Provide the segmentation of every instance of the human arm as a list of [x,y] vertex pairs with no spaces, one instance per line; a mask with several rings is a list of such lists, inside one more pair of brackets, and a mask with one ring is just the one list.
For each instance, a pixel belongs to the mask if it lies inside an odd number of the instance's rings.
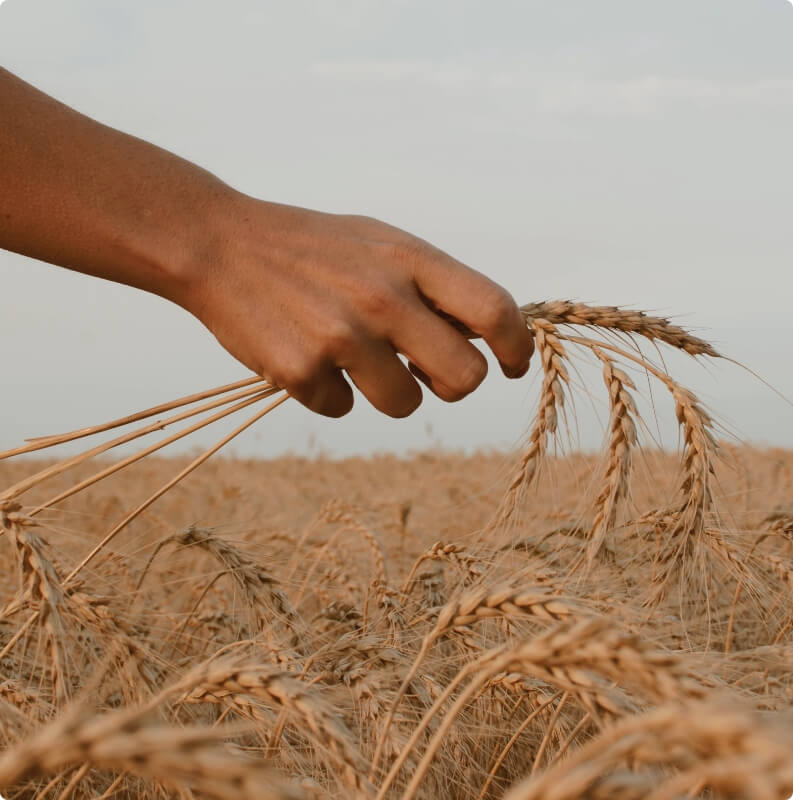
[[[143,289],[175,302],[199,318],[230,353],[255,372],[275,380],[309,408],[331,416],[341,416],[352,407],[352,392],[343,374],[349,376],[377,409],[393,416],[405,416],[417,408],[422,396],[413,374],[445,400],[458,400],[477,387],[487,372],[484,356],[439,311],[484,337],[509,376],[525,373],[534,346],[516,305],[506,290],[425,242],[401,230],[366,217],[328,214],[262,201],[235,191],[210,173],[158,147],[98,123],[62,104],[0,67],[0,247],[81,272]],[[402,363],[397,353],[407,356],[413,376]]]

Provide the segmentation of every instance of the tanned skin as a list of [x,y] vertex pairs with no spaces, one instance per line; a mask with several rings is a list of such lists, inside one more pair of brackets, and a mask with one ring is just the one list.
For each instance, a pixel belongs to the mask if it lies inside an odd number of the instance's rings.
[[[228,351],[251,370],[278,383],[311,410],[334,418],[348,413],[354,402],[348,376],[377,409],[395,418],[411,414],[422,401],[417,378],[444,400],[457,401],[475,389],[487,374],[486,360],[467,338],[472,333],[484,338],[509,378],[526,373],[534,346],[513,297],[496,283],[413,235],[369,217],[330,214],[259,200],[236,191],[205,170],[165,150],[88,118],[0,68],[0,247],[73,270],[146,290],[176,303],[200,319]],[[397,355],[406,356],[410,370]]]

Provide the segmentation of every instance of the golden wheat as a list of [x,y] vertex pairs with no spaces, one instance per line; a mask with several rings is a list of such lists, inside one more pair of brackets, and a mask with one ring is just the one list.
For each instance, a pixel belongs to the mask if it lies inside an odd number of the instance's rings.
[[[793,650],[793,454],[729,446],[716,440],[717,425],[698,398],[641,349],[641,340],[700,358],[720,358],[714,347],[668,320],[625,309],[556,301],[522,307],[535,338],[542,377],[537,410],[525,447],[505,487],[502,456],[423,454],[407,460],[387,456],[334,462],[283,458],[271,463],[226,460],[217,452],[287,398],[278,388],[254,377],[61,436],[47,436],[0,455],[0,554],[9,577],[0,585],[0,792],[6,799],[178,797],[539,799],[785,798],[793,792],[790,655]],[[600,365],[608,414],[603,457],[556,451],[576,389],[574,357]],[[682,458],[647,446],[633,371],[661,384],[681,431]],[[187,435],[247,409],[251,415],[213,446],[195,457],[167,460],[157,454]],[[105,433],[112,438],[58,462],[13,458]],[[188,426],[115,462],[103,460],[116,448],[188,419]]]

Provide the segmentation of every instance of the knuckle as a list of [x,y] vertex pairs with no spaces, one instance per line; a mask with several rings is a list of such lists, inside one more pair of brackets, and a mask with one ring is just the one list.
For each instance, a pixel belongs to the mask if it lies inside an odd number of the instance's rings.
[[513,316],[514,308],[514,302],[509,294],[497,286],[481,294],[479,305],[479,313],[480,325],[485,333],[499,330],[505,326]]
[[355,231],[364,231],[372,227],[375,220],[367,216],[355,213],[341,213],[337,215],[337,219],[343,229]]
[[481,355],[477,358],[471,358],[459,371],[450,385],[447,385],[449,400],[454,401],[460,400],[476,389],[482,382],[486,376],[488,369],[486,360]]
[[292,358],[272,372],[277,384],[298,397],[305,396],[315,381],[321,369],[320,359],[307,356],[300,358]]
[[321,349],[321,356],[323,360],[329,361],[335,364],[346,359],[355,347],[358,337],[353,326],[341,318],[331,318],[325,323],[322,333],[323,341]]
[[445,386],[436,384],[433,389],[436,395],[444,401],[449,403],[456,402],[463,399],[465,397],[465,393],[460,393]]
[[375,218],[364,214],[349,214],[345,216],[350,222],[361,227],[367,228],[371,228],[383,226],[383,223]]
[[411,238],[392,243],[388,245],[391,259],[397,263],[405,265],[412,271],[416,266],[425,263],[434,256],[430,245],[420,240]]
[[396,292],[385,283],[370,283],[362,287],[359,299],[360,307],[367,316],[374,318],[380,318],[386,315],[393,314],[398,305]]

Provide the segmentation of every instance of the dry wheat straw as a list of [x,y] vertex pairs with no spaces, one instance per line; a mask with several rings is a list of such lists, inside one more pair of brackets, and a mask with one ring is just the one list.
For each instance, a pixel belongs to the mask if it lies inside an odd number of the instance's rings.
[[191,395],[150,408],[140,412],[99,425],[85,428],[63,434],[39,437],[30,440],[28,445],[0,453],[0,460],[54,446],[101,433],[115,428],[124,426],[179,407],[247,387],[259,385],[254,391],[267,387],[268,383],[258,376],[246,379]]

